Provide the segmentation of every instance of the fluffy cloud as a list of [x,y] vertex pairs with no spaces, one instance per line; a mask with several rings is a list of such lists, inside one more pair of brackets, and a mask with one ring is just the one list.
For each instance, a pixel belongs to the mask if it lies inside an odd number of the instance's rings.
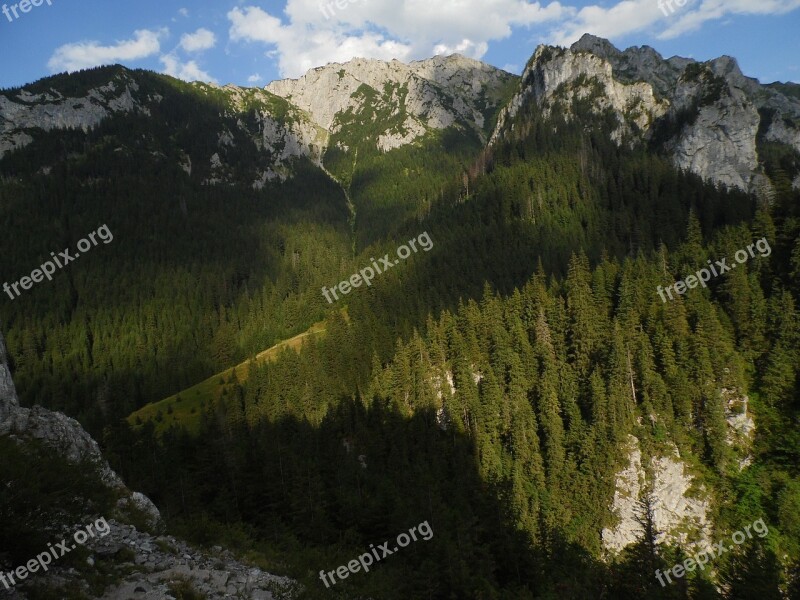
[[48,68],[52,71],[72,71],[111,63],[141,59],[156,54],[160,51],[160,38],[164,37],[169,34],[167,28],[156,31],[146,30],[135,30],[133,39],[120,41],[108,46],[104,46],[95,41],[89,41],[65,44],[56,49],[48,62]]
[[200,28],[196,32],[189,34],[184,34],[181,36],[180,45],[186,52],[195,52],[209,49],[214,47],[216,43],[216,37],[214,33],[204,28]]
[[666,18],[664,12],[659,9],[657,0],[624,0],[608,8],[595,5],[587,6],[579,10],[575,15],[552,30],[550,36],[550,41],[555,44],[567,46],[576,41],[585,33],[591,33],[600,37],[611,38],[647,28]]
[[559,20],[575,12],[554,1],[546,6],[526,0],[410,0],[399,2],[372,2],[368,0],[322,0],[288,0],[285,11],[285,21],[256,6],[236,7],[228,13],[231,40],[262,43],[277,52],[281,75],[296,77],[314,67],[334,61],[346,61],[356,56],[371,58],[409,60],[428,57],[432,54],[459,52],[481,59],[487,50],[489,41],[510,37],[513,27],[528,26]]
[[678,8],[672,17],[678,20],[657,37],[664,39],[668,39],[677,37],[683,34],[698,30],[705,22],[722,18],[731,15],[779,15],[787,13],[800,7],[800,0],[702,0],[697,8],[685,12]]
[[262,77],[260,74],[256,73],[251,75],[247,78],[248,83],[254,84],[258,83],[262,81]]
[[243,5],[229,11],[230,37],[233,41],[264,44],[268,57],[277,56],[281,76],[297,77],[314,67],[334,61],[343,62],[357,56],[388,60],[394,58],[405,61],[429,57],[434,54],[460,53],[476,59],[484,58],[491,42],[508,38],[516,27],[535,28],[543,42],[570,45],[587,32],[614,40],[633,33],[644,32],[661,39],[675,37],[698,29],[706,22],[734,15],[783,14],[800,6],[800,0],[688,0],[682,8],[673,0],[674,11],[661,9],[669,0],[615,0],[579,7],[557,1],[505,0],[401,0],[390,2],[367,0],[287,0],[284,13],[270,12],[259,7]]
[[776,15],[783,14],[800,7],[800,0],[689,0],[681,7],[676,0],[623,0],[607,8],[596,5],[584,7],[551,31],[550,42],[562,45],[569,45],[588,32],[601,37],[613,38],[640,31],[646,30],[656,34],[659,39],[675,38],[683,34],[698,30],[704,23],[733,15]]
[[160,57],[160,61],[164,66],[164,73],[177,78],[188,82],[197,81],[211,82],[216,83],[216,79],[206,72],[202,70],[194,60],[183,63],[173,54],[167,54]]

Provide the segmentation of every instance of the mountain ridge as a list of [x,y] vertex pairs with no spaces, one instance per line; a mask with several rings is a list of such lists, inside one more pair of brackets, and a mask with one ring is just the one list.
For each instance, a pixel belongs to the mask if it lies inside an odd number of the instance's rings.
[[[743,74],[735,58],[724,56],[703,62],[677,56],[666,59],[648,45],[619,50],[606,39],[587,34],[569,48],[539,45],[520,77],[463,55],[438,56],[408,63],[358,58],[313,68],[299,78],[276,80],[260,88],[197,83],[178,86],[209,97],[222,93],[232,115],[254,109],[257,119],[250,125],[238,119],[240,133],[254,142],[262,155],[252,173],[253,186],[259,189],[269,180],[291,177],[293,162],[306,157],[320,167],[331,148],[352,156],[356,148],[382,153],[418,143],[433,132],[455,128],[465,135],[476,135],[482,145],[501,136],[503,115],[513,116],[531,97],[539,110],[549,111],[558,87],[563,85],[561,104],[593,93],[583,79],[600,82],[606,100],[595,106],[596,114],[610,108],[620,123],[614,139],[656,144],[654,148],[671,156],[675,165],[722,184],[768,196],[770,188],[759,153],[760,140],[781,144],[800,157],[800,95],[791,85],[763,84]],[[116,75],[104,85],[88,88],[80,98],[56,91],[33,94],[27,88],[42,89],[48,79],[3,93],[0,100],[3,128],[0,132],[0,156],[31,143],[38,130],[77,128],[87,131],[117,112],[149,114],[153,103],[162,101],[160,94],[143,95],[138,91],[137,72],[115,65]],[[230,167],[222,151],[205,158],[208,185],[228,182]],[[224,129],[219,132],[219,146],[235,143]],[[277,109],[273,98],[282,98],[287,108]],[[799,171],[790,176],[800,186]],[[513,87],[518,91],[507,101],[509,92]]]

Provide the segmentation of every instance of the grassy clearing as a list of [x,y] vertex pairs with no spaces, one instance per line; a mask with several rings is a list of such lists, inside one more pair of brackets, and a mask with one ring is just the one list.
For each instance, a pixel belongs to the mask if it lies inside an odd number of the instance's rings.
[[[232,381],[243,382],[247,380],[249,366],[253,359],[249,359],[236,366],[216,374],[189,388],[158,402],[149,404],[132,413],[127,420],[133,427],[138,427],[149,421],[154,422],[157,432],[162,433],[174,425],[184,428],[195,434],[199,428],[201,416],[208,406],[215,404]],[[281,342],[255,356],[255,363],[259,364],[275,360],[284,349],[300,350],[306,338],[323,333],[326,329],[325,320],[311,326],[307,331]]]

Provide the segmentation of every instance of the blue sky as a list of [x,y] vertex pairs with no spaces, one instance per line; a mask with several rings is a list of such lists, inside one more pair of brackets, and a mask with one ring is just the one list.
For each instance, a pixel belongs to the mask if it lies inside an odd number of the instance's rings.
[[634,0],[539,2],[521,0],[243,0],[0,0],[0,59],[0,87],[19,86],[56,72],[118,62],[127,66],[151,69],[186,79],[255,86],[283,77],[296,77],[313,67],[358,56],[407,61],[457,52],[518,73],[539,43],[569,44],[586,31],[608,38],[619,48],[648,44],[667,57],[675,54],[705,60],[725,54],[737,57],[744,73],[764,81],[800,81],[800,0]]

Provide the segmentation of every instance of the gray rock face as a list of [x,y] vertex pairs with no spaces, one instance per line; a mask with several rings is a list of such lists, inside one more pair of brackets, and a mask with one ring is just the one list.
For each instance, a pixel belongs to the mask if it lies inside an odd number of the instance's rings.
[[594,41],[585,38],[584,46],[596,48],[600,55],[596,55],[586,50],[573,48],[568,50],[540,46],[523,74],[523,86],[500,115],[492,140],[496,142],[508,127],[507,123],[530,101],[548,117],[554,105],[560,105],[569,116],[572,101],[589,97],[592,101],[592,113],[599,115],[609,109],[617,115],[618,127],[612,134],[615,140],[619,141],[636,130],[646,131],[650,129],[654,121],[667,112],[669,103],[657,98],[651,85],[643,82],[623,81],[615,77],[612,63],[602,57],[616,50],[605,40]]
[[781,118],[784,114],[779,112],[778,117],[773,119],[764,137],[769,141],[778,142],[791,146],[800,152],[800,129],[791,125],[788,119]]
[[83,98],[65,97],[54,89],[48,93],[32,94],[25,90],[20,91],[13,100],[0,94],[0,160],[8,151],[28,145],[34,139],[24,130],[35,129],[46,131],[57,129],[80,129],[87,131],[115,112],[132,112],[137,110],[147,112],[134,97],[139,88],[137,83],[125,74],[105,85],[92,90]]
[[757,109],[747,98],[743,91],[733,87],[715,104],[702,107],[694,124],[683,128],[676,138],[668,142],[666,148],[670,151],[677,166],[724,185],[750,191],[756,191],[755,185],[761,172],[759,165],[756,142],[760,119]]
[[629,464],[616,475],[616,486],[612,509],[619,519],[616,525],[602,531],[603,548],[612,552],[617,552],[641,538],[644,532],[640,522],[643,512],[641,501],[644,488],[649,485],[653,500],[652,509],[655,526],[661,533],[656,539],[656,543],[676,543],[690,546],[699,550],[706,549],[710,546],[711,523],[709,517],[710,503],[705,497],[705,491],[701,488],[699,495],[688,493],[693,485],[693,478],[687,474],[676,448],[671,456],[651,457],[650,468],[652,475],[648,480],[642,464],[642,456],[638,439],[631,435],[628,439]]
[[[92,569],[100,560],[117,576],[115,583],[106,588],[101,595],[91,594],[88,586],[74,569],[61,566],[55,561],[46,574],[39,573],[14,589],[8,597],[13,600],[27,599],[26,589],[29,584],[44,584],[53,590],[67,585],[78,585],[88,596],[103,600],[128,600],[132,598],[147,600],[174,600],[178,595],[178,590],[190,589],[204,598],[242,598],[268,600],[293,598],[298,586],[292,579],[273,575],[235,560],[229,552],[216,547],[212,553],[202,552],[171,536],[156,537],[139,531],[134,527],[108,519],[109,531],[104,537],[90,538],[85,547],[92,553],[86,564]],[[76,524],[73,530],[79,529],[82,524]]]
[[4,340],[0,334],[0,435],[8,435],[14,440],[36,439],[57,450],[70,461],[75,463],[86,460],[98,465],[105,484],[113,488],[124,488],[123,482],[109,466],[103,457],[97,444],[78,422],[60,413],[47,410],[38,406],[31,408],[20,407],[15,388],[9,371]]
[[597,113],[610,109],[616,114],[619,126],[611,135],[619,144],[631,134],[646,144],[651,139],[657,125],[667,121],[677,124],[669,139],[659,141],[677,167],[686,169],[716,183],[761,194],[769,194],[768,185],[759,161],[757,139],[765,108],[772,113],[770,125],[765,135],[766,140],[786,144],[800,151],[800,101],[743,75],[735,59],[726,56],[704,63],[678,57],[666,60],[648,46],[620,51],[606,40],[587,34],[569,49],[540,46],[526,68],[521,89],[502,112],[493,136],[493,141],[508,133],[510,120],[523,108],[530,106],[547,114],[559,102],[568,115],[572,100],[588,97],[594,89],[602,92],[594,101],[593,111]]
[[[307,158],[317,165],[321,164],[322,153],[328,138],[327,132],[313,121],[304,111],[290,104],[287,118],[279,120],[262,107],[256,110],[257,128],[251,129],[240,119],[236,120],[239,131],[252,140],[260,152],[261,163],[252,184],[254,189],[261,189],[267,181],[276,180],[285,181],[292,173],[291,165],[294,159]],[[196,88],[202,91],[211,90],[224,93],[232,109],[237,112],[245,112],[248,106],[258,103],[262,106],[270,104],[275,95],[267,91],[249,88],[243,88],[233,85],[219,86],[212,84],[195,84]],[[209,157],[215,175],[205,183],[213,184],[226,182],[224,161],[218,152]],[[218,147],[222,150],[226,147],[235,145],[234,139],[230,131],[220,131],[218,137]]]
[[[651,457],[648,470],[644,469],[640,443],[637,437],[629,434],[627,442],[628,464],[616,474],[612,510],[618,519],[615,525],[604,529],[601,534],[603,546],[608,552],[615,553],[641,539],[644,532],[641,523],[643,512],[642,500],[646,489],[650,490],[654,523],[660,533],[656,540],[657,544],[670,543],[692,548],[698,551],[708,549],[711,543],[710,495],[702,485],[695,485],[693,476],[689,474],[676,446],[671,443],[671,451],[665,455]],[[727,423],[727,443],[734,448],[739,458],[738,466],[741,471],[752,462],[751,450],[755,431],[755,422],[748,412],[748,397],[735,388],[722,388],[719,392]],[[658,420],[654,414],[651,419]]]
[[378,146],[385,151],[413,142],[428,129],[444,129],[458,122],[465,123],[483,137],[485,121],[484,110],[496,107],[500,99],[497,92],[507,82],[514,79],[513,75],[458,54],[405,64],[396,60],[390,62],[358,58],[345,63],[333,63],[311,70],[299,79],[289,79],[272,82],[264,89],[292,102],[295,106],[308,113],[321,128],[332,133],[339,131],[341,115],[360,112],[364,107],[364,95],[358,91],[365,85],[376,98],[374,109],[387,112],[389,119],[405,113],[404,131],[386,131]]
[[0,434],[3,434],[3,424],[7,422],[10,418],[11,412],[19,407],[15,386],[8,368],[6,350],[4,338],[0,331]]

